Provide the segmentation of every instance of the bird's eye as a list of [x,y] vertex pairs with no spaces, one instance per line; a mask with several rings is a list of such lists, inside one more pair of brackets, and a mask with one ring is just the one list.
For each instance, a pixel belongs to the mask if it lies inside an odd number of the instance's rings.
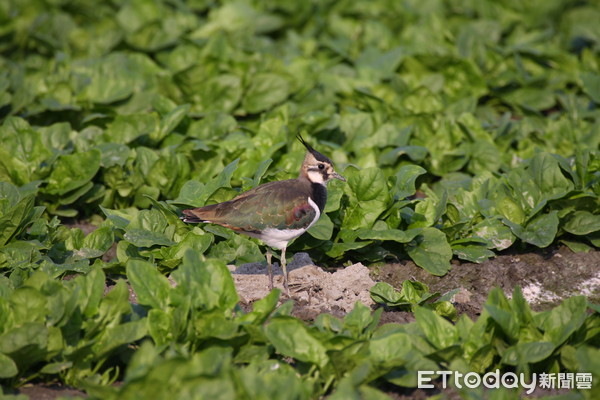
[[325,165],[321,163],[322,164],[318,164],[318,168],[321,170],[323,170],[325,167]]

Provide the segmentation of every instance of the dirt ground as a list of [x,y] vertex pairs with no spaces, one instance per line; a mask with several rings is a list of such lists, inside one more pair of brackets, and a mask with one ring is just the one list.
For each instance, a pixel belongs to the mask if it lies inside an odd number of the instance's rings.
[[[451,271],[443,277],[433,276],[410,261],[367,268],[360,263],[329,273],[313,265],[307,253],[298,253],[289,266],[291,295],[295,302],[294,315],[306,320],[311,320],[324,311],[340,317],[351,310],[356,300],[375,308],[368,291],[376,281],[386,282],[400,290],[403,280],[416,280],[427,284],[432,292],[446,293],[455,289],[460,289],[452,300],[459,313],[465,313],[474,319],[479,315],[490,290],[496,286],[501,288],[509,298],[517,284],[534,310],[540,311],[559,304],[562,299],[579,294],[586,295],[592,302],[600,302],[600,250],[587,253],[573,253],[566,246],[533,253],[500,255],[481,264],[454,262]],[[268,293],[268,280],[264,263],[245,264],[236,270],[231,268],[242,303],[250,304]],[[411,313],[385,310],[382,316],[382,323],[393,322],[403,323],[413,321]],[[275,266],[275,286],[283,289],[281,270]]]
[[[417,280],[427,284],[432,292],[444,293],[459,288],[452,301],[460,314],[465,313],[473,319],[477,318],[491,288],[498,286],[509,296],[518,284],[534,310],[543,310],[558,304],[563,299],[574,295],[583,294],[596,303],[600,302],[600,250],[587,253],[572,253],[566,246],[531,253],[500,255],[481,264],[453,262],[452,270],[444,277],[437,277],[429,274],[410,261],[367,268],[361,263],[329,272],[314,265],[307,253],[299,253],[287,264],[290,275],[290,292],[294,305],[293,315],[307,321],[313,321],[318,314],[326,312],[341,317],[351,310],[357,300],[373,308],[377,307],[370,298],[369,290],[377,280],[386,282],[399,289],[404,279]],[[250,309],[253,302],[268,294],[268,280],[265,263],[252,263],[238,267],[230,266],[239,295],[242,308]],[[83,392],[56,385],[32,385],[21,388],[18,393],[27,395],[32,399],[53,399],[58,397],[85,396]],[[424,398],[440,392],[438,388],[431,391],[415,390],[401,390],[397,388],[382,388],[395,399]],[[385,310],[382,315],[381,323],[403,323],[415,321],[411,313]],[[283,277],[280,268],[275,264],[275,286],[283,289]],[[444,390],[442,394],[455,399],[459,395]],[[535,397],[549,394],[535,391]],[[282,294],[282,302],[290,298]],[[136,301],[133,292],[130,300]]]

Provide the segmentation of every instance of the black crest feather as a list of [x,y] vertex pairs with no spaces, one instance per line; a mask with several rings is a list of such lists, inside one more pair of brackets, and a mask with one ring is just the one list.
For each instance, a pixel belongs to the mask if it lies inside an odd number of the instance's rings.
[[313,148],[304,140],[300,134],[299,135],[298,133],[297,138],[305,147],[315,158],[318,161],[325,162],[331,164],[332,164],[331,160],[327,157],[317,151]]

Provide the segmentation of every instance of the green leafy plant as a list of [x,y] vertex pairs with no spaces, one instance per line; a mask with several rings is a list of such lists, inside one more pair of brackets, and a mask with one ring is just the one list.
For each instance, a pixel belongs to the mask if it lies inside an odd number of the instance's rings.
[[[590,360],[598,341],[597,328],[600,316],[582,295],[567,299],[559,307],[543,312],[532,312],[517,288],[509,301],[499,289],[492,290],[480,317],[475,322],[463,314],[454,325],[438,314],[439,309],[424,301],[430,297],[423,285],[405,282],[402,294],[391,292],[410,301],[396,301],[397,305],[410,304],[417,322],[409,324],[378,324],[382,309],[373,312],[359,302],[342,320],[323,313],[310,325],[290,315],[291,301],[278,306],[279,291],[275,290],[246,312],[240,310],[232,278],[223,261],[204,257],[195,250],[186,250],[181,266],[172,274],[173,285],[150,262],[132,259],[127,262],[127,276],[137,298],[137,304],[131,305],[125,280],[118,281],[107,295],[103,295],[105,276],[99,267],[70,281],[56,281],[45,271],[38,271],[16,288],[5,278],[1,280],[0,303],[0,374],[4,384],[17,385],[42,377],[56,377],[69,384],[83,388],[94,398],[132,398],[144,393],[157,395],[216,392],[233,396],[247,395],[308,398],[325,395],[342,396],[352,393],[368,393],[383,396],[375,387],[383,381],[410,388],[417,386],[417,370],[439,370],[445,366],[457,371],[515,370],[527,373],[545,371],[576,371],[597,372]],[[373,288],[374,297],[383,292],[381,284]],[[118,378],[122,379],[121,386],[108,385]]]
[[420,282],[407,280],[402,283],[401,291],[395,290],[390,284],[383,282],[376,283],[370,290],[371,297],[376,303],[384,305],[392,309],[396,309],[406,311],[413,311],[419,306],[424,306],[431,309],[441,316],[455,321],[457,317],[457,312],[450,300],[459,290],[454,290],[447,293],[442,296],[438,293],[430,293],[428,286]]
[[[207,397],[278,398],[383,398],[381,383],[414,387],[417,369],[492,370],[598,372],[598,307],[577,296],[550,311],[533,313],[517,290],[510,301],[495,289],[477,322],[461,316],[454,325],[439,315],[454,316],[444,297],[435,302],[423,284],[405,282],[400,293],[380,283],[371,292],[379,303],[416,313],[416,324],[378,326],[378,316],[359,306],[342,320],[323,314],[310,326],[290,316],[290,304],[278,306],[275,292],[242,313],[225,264],[262,261],[259,243],[216,226],[187,226],[178,219],[181,208],[221,202],[264,182],[295,177],[305,150],[292,138],[299,132],[336,163],[349,182],[332,182],[326,207],[318,223],[290,246],[290,252],[307,251],[318,264],[369,263],[410,259],[430,274],[443,275],[450,271],[452,258],[480,263],[504,250],[518,251],[564,244],[576,251],[590,251],[600,247],[599,8],[593,1],[515,2],[508,1],[446,2],[341,1],[333,2],[223,2],[140,0],[68,4],[25,0],[0,3],[0,380],[3,387],[15,387],[32,380],[57,380],[84,389],[96,399],[200,393]],[[91,221],[98,229],[85,233],[75,222]],[[139,304],[129,303],[127,284],[133,287]],[[105,281],[115,287],[103,297]],[[172,289],[166,273],[179,285]]]

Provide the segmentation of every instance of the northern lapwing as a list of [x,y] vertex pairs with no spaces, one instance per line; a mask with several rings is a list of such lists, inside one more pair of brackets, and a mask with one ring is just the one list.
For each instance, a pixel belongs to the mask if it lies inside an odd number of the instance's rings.
[[193,223],[213,223],[229,228],[237,232],[259,239],[268,246],[266,255],[270,284],[269,288],[273,289],[272,256],[270,247],[281,250],[281,266],[283,271],[285,291],[289,297],[288,276],[286,265],[286,249],[290,241],[300,236],[316,223],[324,210],[327,198],[326,183],[333,178],[345,181],[345,178],[335,171],[331,160],[314,149],[298,134],[298,139],[307,150],[298,178],[288,180],[265,183],[243,193],[228,201],[199,208],[183,210],[183,221]]

